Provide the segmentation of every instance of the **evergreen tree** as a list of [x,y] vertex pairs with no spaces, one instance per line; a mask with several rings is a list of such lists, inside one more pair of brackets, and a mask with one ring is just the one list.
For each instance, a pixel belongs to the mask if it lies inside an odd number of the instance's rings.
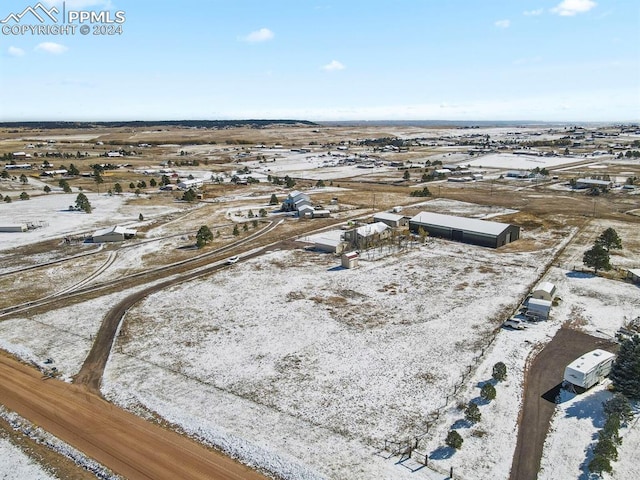
[[70,164],[67,170],[69,175],[71,175],[76,176],[80,174],[79,170],[73,163],[71,164]]
[[602,455],[595,455],[588,465],[588,468],[590,472],[595,474],[600,475],[604,472],[608,473],[612,473],[612,468],[610,462],[608,458]]
[[608,251],[600,244],[596,243],[591,249],[585,252],[583,258],[583,262],[585,265],[594,269],[594,274],[597,274],[597,270],[610,270],[611,266],[609,262],[610,259]]
[[279,203],[279,202],[275,194],[276,193],[272,194],[270,200],[269,205],[278,205]]
[[161,185],[164,186],[168,185],[170,184],[170,180],[168,176],[166,175],[162,175],[161,180]]
[[479,409],[477,405],[470,401],[465,410],[465,419],[472,423],[478,423],[481,419],[481,414]]
[[104,180],[98,169],[97,169],[95,170],[94,171],[94,181],[96,184],[97,190],[99,194],[99,189],[101,184],[104,183]]
[[295,180],[290,177],[288,176],[289,175],[285,176],[285,184],[287,188],[293,188],[296,184]]
[[86,213],[91,213],[92,209],[92,207],[87,197],[83,193],[79,193],[76,199],[75,203],[77,208],[85,212]]
[[594,454],[597,456],[601,456],[605,457],[610,460],[617,460],[618,455],[617,448],[614,441],[610,438],[603,434],[602,430],[599,435],[599,439],[594,448]]
[[410,180],[410,174],[409,170],[405,170],[403,175],[403,179],[406,181]]
[[621,394],[616,394],[604,404],[604,412],[607,417],[615,415],[620,419],[620,423],[625,424],[633,418],[633,412],[630,404],[627,398]]
[[621,249],[622,245],[621,240],[616,231],[612,228],[608,228],[596,239],[596,244],[598,244],[605,248],[607,252],[610,252],[610,249]]
[[117,194],[121,194],[123,190],[121,184],[119,183],[115,183],[114,188],[115,193]]
[[202,225],[198,231],[196,237],[196,244],[199,249],[205,246],[205,245],[213,240],[213,235],[211,231],[207,225]]
[[51,192],[51,188],[47,185],[46,185],[43,190],[44,190],[44,192],[48,194],[49,193]]
[[233,230],[233,234],[234,236],[238,236],[240,234],[238,225],[236,224],[235,223]]
[[506,379],[507,375],[507,370],[506,365],[502,362],[498,362],[494,365],[493,369],[492,376],[496,381],[502,381]]
[[265,208],[261,208],[259,211],[259,216],[261,217],[265,217],[269,214],[268,213]]
[[7,195],[6,195],[3,200],[6,203],[11,203],[12,201],[12,199]]
[[28,179],[25,174],[21,174],[19,178],[21,183],[23,184],[27,184],[28,183]]
[[29,200],[30,197],[29,196],[26,192],[23,191],[20,195],[19,199],[20,198],[22,200]]
[[486,401],[490,401],[496,398],[496,390],[494,386],[490,383],[485,383],[481,389],[480,395],[482,399]]
[[59,186],[63,189],[64,193],[71,193],[71,188],[66,180],[62,179],[59,182]]
[[183,193],[182,200],[190,203],[194,201],[197,197],[195,193],[192,189],[189,189]]
[[607,417],[605,424],[603,428],[599,433],[599,439],[604,438],[608,439],[617,445],[622,444],[622,439],[619,434],[620,422],[620,418],[616,413]]
[[640,335],[636,335],[624,341],[621,346],[609,376],[616,390],[631,400],[640,400]]
[[445,440],[446,445],[457,450],[460,449],[463,443],[463,439],[460,434],[456,431],[454,430],[450,430]]
[[140,213],[138,219],[140,222],[144,221],[144,218],[142,213]]
[[157,184],[156,180],[152,178],[149,183],[150,187],[152,187],[152,188],[157,186]]

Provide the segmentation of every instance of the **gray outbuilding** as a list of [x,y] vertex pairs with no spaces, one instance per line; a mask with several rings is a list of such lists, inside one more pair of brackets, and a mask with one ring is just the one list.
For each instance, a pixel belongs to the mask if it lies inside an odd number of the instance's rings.
[[11,224],[7,225],[0,225],[0,232],[26,232],[28,228],[26,224]]
[[406,217],[393,213],[385,212],[381,212],[374,215],[373,220],[375,222],[380,222],[384,223],[389,226],[395,228],[406,224]]
[[421,212],[409,220],[409,228],[411,232],[417,234],[421,228],[426,230],[430,236],[483,246],[497,248],[517,240],[520,233],[520,227],[514,225],[463,217],[447,215],[430,212]]

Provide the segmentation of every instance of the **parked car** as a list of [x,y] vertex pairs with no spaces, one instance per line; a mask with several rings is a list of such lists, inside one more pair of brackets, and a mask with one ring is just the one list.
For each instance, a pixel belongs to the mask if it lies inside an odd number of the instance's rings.
[[521,320],[515,318],[511,318],[504,322],[503,326],[506,327],[519,330],[523,330],[527,327],[526,326]]
[[230,265],[237,263],[240,257],[237,255],[235,256],[233,256],[227,259],[226,262],[229,266]]

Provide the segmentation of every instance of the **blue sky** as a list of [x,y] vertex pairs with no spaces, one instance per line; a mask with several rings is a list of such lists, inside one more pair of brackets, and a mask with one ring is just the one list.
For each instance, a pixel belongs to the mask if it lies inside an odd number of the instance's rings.
[[[123,120],[288,118],[316,120],[532,120],[555,121],[640,121],[640,6],[636,0],[385,0],[276,0],[246,0],[161,2],[146,0],[66,0],[66,11],[125,12],[121,36],[63,35],[0,34],[0,120]],[[2,1],[0,19],[36,5],[38,1]],[[13,18],[3,25],[40,24],[29,12],[17,24]],[[62,1],[41,0],[46,9],[55,5],[62,12]]]

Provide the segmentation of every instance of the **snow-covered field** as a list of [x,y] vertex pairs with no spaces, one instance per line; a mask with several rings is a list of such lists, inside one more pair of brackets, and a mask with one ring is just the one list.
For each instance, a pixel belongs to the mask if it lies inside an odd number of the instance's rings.
[[92,214],[68,210],[69,206],[75,204],[77,193],[69,194],[58,193],[31,198],[26,201],[15,201],[9,204],[0,203],[0,224],[41,223],[45,226],[25,232],[0,232],[0,251],[55,238],[61,239],[69,235],[90,234],[97,229],[117,224],[124,225],[138,222],[139,212],[148,218],[158,215],[177,211],[177,208],[152,206],[134,207],[127,205],[126,200],[132,198],[134,194],[113,195],[85,193],[93,208]]
[[0,438],[0,458],[2,458],[2,462],[0,466],[0,477],[4,480],[22,480],[26,479],[33,480],[53,480],[58,478],[46,471],[38,464],[19,449],[7,440]]
[[[141,404],[197,435],[206,438],[247,461],[260,464],[267,454],[270,469],[275,457],[288,466],[279,472],[291,472],[292,463],[329,478],[403,478],[408,469],[374,454],[386,440],[406,440],[424,434],[431,415],[448,401],[453,402],[454,385],[481,361],[478,357],[505,315],[511,314],[545,267],[538,259],[550,257],[551,250],[525,253],[507,253],[432,239],[427,246],[417,247],[402,254],[366,263],[353,270],[341,270],[335,257],[298,251],[274,252],[215,275],[210,279],[193,282],[151,296],[127,314],[125,337],[120,337],[105,374],[104,393],[116,402],[134,409]],[[517,404],[509,417],[515,431]],[[527,357],[519,339],[517,358]],[[428,476],[427,468],[411,475]],[[514,391],[520,386],[514,377]],[[503,460],[510,465],[509,454]]]
[[[604,426],[605,418],[602,405],[611,397],[611,393],[606,390],[607,382],[581,395],[575,395],[564,392],[561,403],[557,407],[547,438],[539,476],[539,480],[550,480],[561,478],[582,480],[589,478],[587,465],[593,457],[592,450],[597,440],[598,431]],[[640,417],[636,416],[627,426],[620,429],[623,444],[618,448],[619,460],[612,462],[613,473],[602,475],[607,480],[640,478],[640,464],[636,459],[640,446]]]
[[537,168],[549,168],[577,162],[584,159],[573,157],[547,157],[531,155],[499,154],[490,154],[479,157],[467,163],[471,166],[476,167],[506,169],[513,169],[524,170]]
[[[640,299],[637,286],[552,267],[544,279],[556,283],[561,300],[548,322],[531,325],[526,331],[497,330],[501,319],[513,312],[561,245],[520,254],[431,239],[426,246],[415,246],[401,253],[371,261],[362,258],[359,268],[344,271],[333,256],[300,251],[276,251],[202,279],[152,295],[129,312],[106,371],[103,392],[108,398],[135,411],[151,410],[198,437],[255,466],[282,474],[286,478],[443,478],[451,465],[464,480],[507,478],[516,441],[524,366],[532,351],[547,342],[565,321],[594,335],[612,336],[626,321],[640,314]],[[67,381],[80,369],[105,311],[132,291],[125,291],[59,310],[0,322],[0,347],[39,364],[50,356]],[[91,215],[63,211],[76,195],[52,195],[2,206],[27,218],[54,210],[46,219],[50,226],[17,236],[45,235],[35,241],[94,229],[103,224],[136,220],[139,209],[122,203],[124,196],[88,195],[97,212]],[[598,420],[558,412],[543,457],[543,478],[583,478],[583,466]],[[492,367],[498,360],[507,363],[508,380],[497,385],[498,399],[481,406],[482,422],[472,427],[460,422],[464,415],[455,405],[479,397],[479,385],[490,379]],[[385,440],[410,441],[417,439],[431,466],[414,472],[381,450]],[[118,251],[118,258],[100,280],[130,268],[142,268],[142,256],[160,248],[176,247],[172,240],[158,248],[158,241]],[[428,202],[428,210],[486,218],[514,211],[439,199]],[[635,425],[628,429],[613,478],[635,478],[634,453],[640,445],[640,433]],[[461,450],[455,453],[444,447],[444,437],[453,424],[466,440]],[[523,238],[557,239],[563,231],[523,232]],[[581,255],[585,245],[568,248],[562,266]],[[173,227],[158,226],[148,236],[169,235]],[[558,451],[566,435],[572,438],[571,446]],[[630,266],[638,252],[621,255]],[[622,231],[622,224],[616,227],[625,241],[634,230]],[[16,246],[0,237],[0,249]],[[598,235],[606,224],[597,223],[592,232]],[[439,409],[440,417],[433,425],[433,413]]]

